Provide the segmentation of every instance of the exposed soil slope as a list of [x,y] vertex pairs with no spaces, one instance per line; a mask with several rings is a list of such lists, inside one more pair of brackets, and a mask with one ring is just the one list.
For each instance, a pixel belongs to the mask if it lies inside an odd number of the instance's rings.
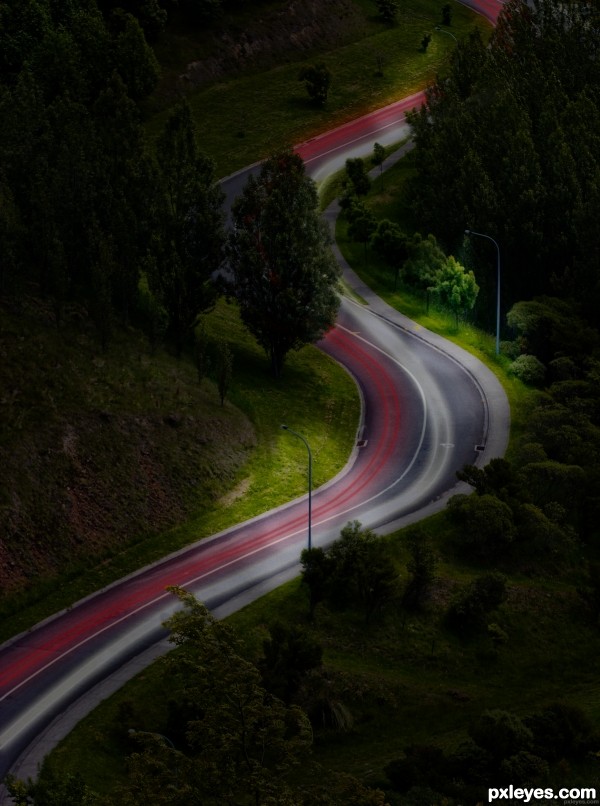
[[62,570],[70,563],[97,557],[138,537],[175,524],[194,508],[217,497],[230,487],[256,438],[250,420],[228,403],[221,407],[215,389],[206,379],[201,386],[190,363],[151,353],[142,337],[134,332],[117,334],[104,355],[93,330],[87,329],[81,311],[71,310],[79,324],[57,331],[46,308],[30,298],[22,310],[11,312],[7,305],[0,306],[0,592],[20,588],[28,579]]
[[189,85],[198,86],[213,82],[225,76],[251,68],[257,68],[299,59],[317,49],[327,50],[358,37],[364,24],[363,15],[352,0],[330,0],[326,3],[316,0],[292,0],[279,8],[261,11],[252,22],[246,23],[243,30],[234,25],[226,26],[212,35],[212,55],[190,62],[180,79]]

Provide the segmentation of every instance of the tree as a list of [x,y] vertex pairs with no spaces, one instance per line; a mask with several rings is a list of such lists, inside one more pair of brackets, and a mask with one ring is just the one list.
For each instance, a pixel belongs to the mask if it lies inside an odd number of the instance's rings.
[[600,346],[600,338],[597,330],[591,327],[579,316],[577,307],[567,301],[553,297],[542,296],[534,299],[515,303],[507,314],[507,323],[516,333],[521,353],[535,355],[544,365],[555,358],[558,353],[579,356],[583,351],[587,355]]
[[324,63],[321,63],[310,66],[306,66],[301,69],[299,75],[299,80],[304,81],[307,92],[309,96],[317,106],[324,106],[327,100],[331,79],[331,73]]
[[434,580],[436,560],[428,535],[419,527],[415,527],[407,534],[407,543],[410,555],[406,568],[411,575],[403,595],[403,604],[410,609],[418,610],[422,608],[427,598]]
[[445,265],[435,275],[432,290],[439,298],[442,304],[447,306],[455,315],[455,321],[457,328],[459,313],[473,309],[479,289],[472,271],[467,272],[464,268],[453,256],[449,256]]
[[377,142],[373,146],[373,153],[371,157],[371,162],[376,166],[380,166],[380,180],[381,188],[383,191],[383,163],[385,159],[386,155],[386,148]]
[[524,720],[526,725],[533,732],[533,752],[545,759],[552,761],[581,758],[591,749],[595,740],[594,724],[581,708],[562,702],[555,702]]
[[520,478],[522,483],[535,503],[541,506],[555,502],[564,506],[567,511],[576,510],[585,490],[586,474],[583,468],[578,465],[570,465],[551,460],[540,462],[532,462],[526,465],[521,469]]
[[200,384],[207,374],[209,365],[208,350],[209,341],[204,317],[200,317],[194,329],[194,359],[197,371],[198,381]]
[[512,362],[508,370],[510,374],[514,375],[527,384],[538,388],[543,386],[546,375],[546,368],[543,363],[533,355],[521,354]]
[[13,799],[14,806],[93,806],[100,803],[100,799],[84,782],[80,774],[70,774],[61,779],[53,772],[46,770],[38,781],[23,782],[9,775],[5,782],[9,793]]
[[157,83],[159,75],[159,66],[153,51],[147,43],[138,19],[117,9],[113,14],[113,19],[118,21],[117,26],[120,30],[114,41],[114,57],[115,65],[128,90],[130,97],[137,101],[141,100],[149,95],[154,89]]
[[447,2],[442,8],[442,24],[446,26],[450,26],[452,19],[452,6]]
[[14,80],[34,49],[51,27],[51,20],[48,5],[42,0],[9,0],[2,3],[0,10],[0,84]]
[[233,290],[238,301],[243,322],[267,353],[274,377],[280,377],[287,354],[319,339],[327,329],[333,325],[339,304],[336,288],[339,271],[329,248],[330,237],[326,225],[319,216],[317,195],[314,183],[306,174],[303,159],[290,151],[283,151],[264,162],[258,177],[251,176],[233,207],[234,227],[230,238],[229,259]]
[[120,8],[129,13],[137,19],[141,26],[149,42],[154,42],[165,27],[168,15],[166,10],[162,8],[159,0],[97,0],[100,9],[108,17],[115,8]]
[[216,362],[217,380],[217,384],[221,406],[223,406],[231,382],[233,365],[233,356],[230,348],[226,341],[220,340],[217,346],[217,357]]
[[460,532],[461,549],[467,556],[476,557],[482,560],[492,561],[507,550],[516,537],[517,532],[514,522],[512,510],[508,504],[492,495],[486,493],[479,495],[454,495],[448,503],[447,511],[452,522],[458,525]]
[[515,470],[510,462],[502,457],[495,457],[481,469],[469,464],[465,465],[461,471],[457,471],[457,478],[473,487],[478,495],[491,494],[496,496],[510,505],[519,499],[520,487]]
[[140,281],[140,268],[146,262],[153,259],[149,254],[152,243],[153,224],[151,211],[156,208],[157,194],[154,171],[146,154],[142,135],[139,110],[134,102],[127,94],[126,88],[118,73],[114,70],[91,108],[103,158],[102,177],[104,187],[110,188],[111,192],[99,194],[98,215],[101,228],[110,234],[115,269],[112,286],[112,303],[119,313],[122,322],[128,323],[130,312],[138,300]]
[[530,787],[545,781],[548,779],[549,771],[549,767],[547,762],[541,758],[525,750],[522,750],[502,761],[499,768],[501,779],[508,781],[519,780],[525,786]]
[[370,179],[366,171],[364,160],[360,158],[351,158],[346,160],[345,166],[347,179],[350,183],[354,193],[358,196],[366,195],[369,191],[371,184]]
[[212,277],[222,264],[225,239],[224,231],[223,194],[214,177],[214,166],[211,160],[197,151],[190,107],[186,103],[175,110],[168,119],[157,147],[160,186],[162,194],[162,208],[157,218],[157,275],[150,278],[151,284],[169,313],[170,329],[179,356],[199,313],[209,310],[214,304],[217,293]]
[[322,548],[318,547],[308,549],[303,549],[301,556],[302,572],[302,583],[308,587],[309,591],[309,619],[313,621],[315,610],[317,605],[326,598],[330,578],[333,570],[333,566],[330,558]]
[[360,209],[357,207],[352,211],[348,227],[348,234],[354,241],[363,242],[365,266],[367,265],[367,248],[369,242],[376,230],[377,226],[377,222],[375,216],[366,206],[361,204]]
[[269,628],[270,637],[263,642],[263,657],[259,663],[263,684],[267,690],[289,705],[297,693],[306,674],[321,665],[323,651],[321,645],[310,636],[305,629],[297,626],[288,626],[278,621]]
[[498,761],[509,758],[522,751],[526,751],[531,748],[533,740],[533,734],[520,718],[514,714],[500,709],[484,711],[479,718],[469,727],[469,734],[476,744],[490,753],[492,757]]
[[394,271],[394,288],[396,290],[398,274],[409,255],[408,244],[408,238],[398,224],[387,219],[383,219],[378,222],[377,227],[371,238],[371,245],[373,249]]
[[[411,118],[416,145],[417,180],[413,185],[413,200],[418,218],[445,243],[455,243],[464,230],[465,222],[478,220],[480,231],[493,233],[502,249],[504,299],[510,303],[548,293],[584,302],[587,317],[593,322],[600,292],[597,276],[589,272],[599,253],[598,232],[590,216],[600,185],[600,162],[596,143],[600,114],[597,89],[600,82],[596,45],[589,20],[590,4],[570,3],[563,5],[547,0],[530,4],[512,0],[504,5],[488,49],[477,33],[455,47],[450,70],[427,92],[427,104]],[[494,134],[510,119],[510,143]],[[573,281],[575,271],[587,290],[582,295]],[[477,277],[484,290],[488,282]]]
[[395,24],[399,8],[399,4],[398,0],[376,0],[376,2],[380,15],[385,23],[390,26]]
[[456,631],[470,633],[480,631],[485,627],[487,615],[500,606],[506,597],[506,578],[498,572],[492,572],[476,578],[465,588],[461,592],[447,611],[447,624]]
[[429,234],[427,238],[423,238],[420,233],[416,233],[408,242],[408,258],[405,262],[402,271],[402,276],[405,282],[417,288],[426,294],[427,310],[429,309],[429,300],[430,290],[437,274],[445,265],[446,257],[433,234]]
[[332,603],[344,606],[354,605],[357,601],[363,608],[366,622],[370,621],[375,613],[399,596],[399,577],[385,541],[375,535],[370,529],[362,528],[360,522],[354,521],[348,523],[341,531],[340,538],[333,543],[328,552],[332,565],[332,571],[329,596]]
[[215,619],[201,602],[180,588],[169,588],[185,606],[167,621],[171,642],[180,649],[167,657],[170,693],[180,702],[179,711],[188,724],[185,735],[193,762],[191,775],[186,775],[181,785],[193,785],[193,796],[186,801],[210,805],[237,802],[249,795],[258,803],[293,803],[290,788],[285,781],[285,774],[305,756],[311,743],[311,729],[306,715],[297,707],[286,707],[279,699],[264,691],[257,668],[242,656],[240,645],[231,628]]

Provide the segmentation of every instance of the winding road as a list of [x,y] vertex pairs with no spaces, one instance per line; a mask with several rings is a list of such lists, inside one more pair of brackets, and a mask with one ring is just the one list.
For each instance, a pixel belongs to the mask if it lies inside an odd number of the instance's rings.
[[[312,494],[312,532],[314,545],[328,545],[348,521],[354,519],[384,534],[439,510],[459,488],[454,473],[466,463],[483,464],[504,452],[508,440],[509,410],[505,395],[494,375],[471,355],[422,328],[389,307],[364,286],[338,254],[347,281],[364,302],[343,298],[337,324],[318,345],[353,374],[362,397],[362,415],[353,452],[343,472]],[[181,585],[203,600],[219,616],[224,616],[298,574],[300,550],[306,545],[307,505],[305,497],[189,547],[114,584],[0,646],[0,779],[10,770],[20,777],[34,776],[41,758],[99,701],[168,648],[162,623],[180,604],[165,588],[169,585]],[[404,110],[423,101],[419,94],[297,147],[313,177],[319,179],[358,150],[368,154],[374,142],[398,142],[405,129]],[[242,172],[223,182],[230,199],[246,179]],[[468,3],[489,16],[500,2]],[[333,223],[337,211],[333,205],[326,213]],[[0,792],[0,803],[10,801]]]

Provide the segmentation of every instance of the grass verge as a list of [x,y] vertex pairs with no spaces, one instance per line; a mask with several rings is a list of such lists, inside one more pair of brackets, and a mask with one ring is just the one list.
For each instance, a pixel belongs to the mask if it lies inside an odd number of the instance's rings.
[[[366,625],[357,612],[337,613],[320,606],[316,624],[307,625],[325,649],[324,662],[333,690],[352,710],[355,725],[350,732],[316,732],[314,755],[323,766],[357,775],[372,785],[385,786],[384,766],[411,744],[436,744],[447,750],[455,750],[468,736],[468,725],[487,708],[501,708],[525,717],[559,699],[581,707],[592,720],[600,719],[600,690],[594,672],[600,637],[577,595],[577,579],[559,574],[542,579],[521,574],[509,575],[508,599],[493,616],[505,637],[499,644],[488,631],[470,640],[458,638],[444,626],[444,611],[457,590],[484,570],[460,560],[453,553],[453,534],[442,512],[422,524],[435,546],[439,562],[434,593],[425,613],[408,613],[399,606],[388,610],[375,624]],[[112,774],[124,773],[124,757],[129,749],[123,738],[121,718],[133,708],[142,729],[159,730],[164,718],[159,709],[146,711],[144,703],[159,703],[164,684],[159,663],[127,686],[74,731],[47,762],[61,771],[85,770],[88,783],[102,792],[113,783]],[[426,307],[424,301],[402,289],[394,290],[388,271],[371,255],[369,265],[363,267],[363,246],[349,243],[341,223],[337,235],[348,260],[381,296],[427,328],[432,329],[473,352],[497,374],[506,388],[513,413],[512,444],[516,443],[533,392],[506,374],[506,361],[494,354],[494,337],[462,322],[457,330],[452,316]],[[277,620],[306,623],[307,595],[297,579],[231,616],[229,620],[244,639],[249,657],[257,659],[269,625]],[[394,188],[402,187],[411,163],[399,163],[374,189],[369,201],[378,216],[399,218],[402,214]],[[551,772],[551,785],[578,785],[595,780],[597,760],[591,759],[571,765],[566,763]],[[390,537],[400,573],[406,579],[407,554],[401,531]]]
[[[440,19],[441,12],[438,0],[405,0],[398,24],[390,29],[373,18],[374,6],[365,3],[365,22],[362,39],[328,52],[318,54],[318,61],[327,65],[333,76],[327,104],[322,109],[312,105],[298,77],[298,62],[278,66],[268,70],[235,76],[209,87],[188,92],[186,96],[196,121],[198,146],[216,162],[217,176],[224,176],[266,157],[284,144],[294,145],[342,123],[423,89],[442,67],[455,44],[452,38],[434,30]],[[485,38],[492,28],[485,19],[459,3],[452,2],[452,33],[461,40],[474,26],[480,28]],[[147,130],[150,141],[157,139],[168,116],[168,109],[153,110],[149,107]],[[426,52],[421,52],[420,43],[425,31],[432,31],[432,40]],[[382,75],[378,75],[378,64],[382,65]]]
[[[426,527],[438,556],[437,577],[428,607],[421,613],[406,612],[400,605],[392,606],[367,626],[360,611],[337,612],[318,606],[316,623],[307,623],[308,596],[299,580],[294,580],[227,619],[243,639],[249,659],[258,659],[269,625],[279,621],[302,624],[324,648],[324,668],[332,696],[346,705],[355,721],[350,731],[316,730],[313,757],[324,767],[358,776],[368,784],[385,787],[384,764],[403,755],[404,748],[412,744],[435,744],[451,752],[468,738],[468,727],[485,709],[500,708],[525,717],[558,700],[581,707],[593,721],[600,718],[600,688],[594,672],[600,637],[577,597],[575,587],[559,580],[509,578],[507,601],[492,616],[506,637],[499,645],[488,631],[469,639],[457,637],[444,626],[444,611],[457,589],[482,571],[457,560],[451,549],[452,536],[442,515],[428,520]],[[138,730],[165,731],[167,684],[160,661],[95,710],[50,756],[47,765],[61,775],[78,770],[93,789],[107,793],[125,774],[125,757],[131,750],[125,727],[133,723]],[[595,780],[597,761],[592,759],[552,771],[561,784],[579,785]],[[390,537],[402,579],[406,579],[407,555],[400,532]]]
[[[196,484],[188,500],[188,513],[179,526],[116,540],[109,548],[64,565],[59,578],[37,574],[35,582],[25,592],[5,597],[0,604],[0,641],[14,635],[109,583],[192,542],[219,531],[303,494],[306,489],[306,459],[304,446],[279,429],[283,421],[307,437],[313,450],[314,487],[335,475],[346,463],[354,442],[361,405],[354,382],[343,369],[313,346],[289,355],[281,381],[272,379],[264,354],[242,326],[236,306],[222,301],[207,319],[207,329],[216,340],[226,333],[234,356],[233,377],[230,392],[222,411],[214,382],[206,378],[199,387],[192,361],[185,358],[178,362],[165,355],[155,355],[148,363],[141,354],[146,347],[125,337],[114,347],[119,356],[114,378],[111,359],[101,356],[103,378],[86,350],[62,348],[62,362],[69,365],[72,374],[70,390],[71,406],[81,418],[88,405],[96,418],[99,407],[113,418],[115,409],[140,418],[152,403],[148,383],[158,398],[159,421],[175,412],[183,422],[195,415],[212,424],[216,432],[207,436],[218,452],[213,464],[222,463],[230,469],[210,484],[211,468],[203,466],[195,470],[207,477],[208,484]],[[254,431],[242,464],[237,456],[238,446],[229,437],[228,421],[249,420]],[[179,456],[176,463],[167,472],[185,486],[192,471]],[[175,430],[163,426],[167,441],[180,440],[183,426]],[[27,364],[20,363],[22,402],[26,394]],[[132,463],[123,468],[124,476],[136,477],[137,467]],[[39,365],[32,361],[32,378],[39,383]],[[103,514],[118,522],[118,512],[112,511]],[[61,409],[60,428],[69,414]],[[28,342],[31,355],[34,338],[30,332]],[[91,379],[85,371],[90,363],[93,370]],[[93,460],[99,462],[102,454],[95,452]],[[93,464],[86,454],[86,466]],[[18,441],[26,441],[23,432]]]
[[[495,336],[482,330],[466,320],[460,320],[457,328],[454,315],[427,302],[424,296],[396,280],[390,268],[371,249],[367,250],[366,262],[363,244],[352,241],[348,236],[346,220],[340,215],[336,228],[336,240],[344,257],[366,284],[390,305],[423,327],[441,335],[472,353],[495,373],[502,384],[507,395],[511,410],[511,439],[507,455],[511,456],[534,400],[538,397],[539,393],[508,373],[510,358],[495,353]],[[373,181],[365,202],[377,220],[386,218],[398,223],[408,233],[418,230],[418,223],[414,220],[407,191],[407,183],[415,174],[413,156],[410,152]]]

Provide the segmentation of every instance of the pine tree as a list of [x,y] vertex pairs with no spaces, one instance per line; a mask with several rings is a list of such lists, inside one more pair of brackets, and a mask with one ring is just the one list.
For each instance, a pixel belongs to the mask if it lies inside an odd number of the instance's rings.
[[279,378],[287,354],[319,339],[334,322],[339,304],[336,286],[339,271],[329,248],[329,233],[319,215],[317,194],[314,183],[306,174],[301,158],[290,151],[284,151],[272,157],[264,163],[258,178],[251,177],[233,208],[234,229],[231,238],[229,252],[234,291],[239,303],[243,322],[266,352],[274,375]]

